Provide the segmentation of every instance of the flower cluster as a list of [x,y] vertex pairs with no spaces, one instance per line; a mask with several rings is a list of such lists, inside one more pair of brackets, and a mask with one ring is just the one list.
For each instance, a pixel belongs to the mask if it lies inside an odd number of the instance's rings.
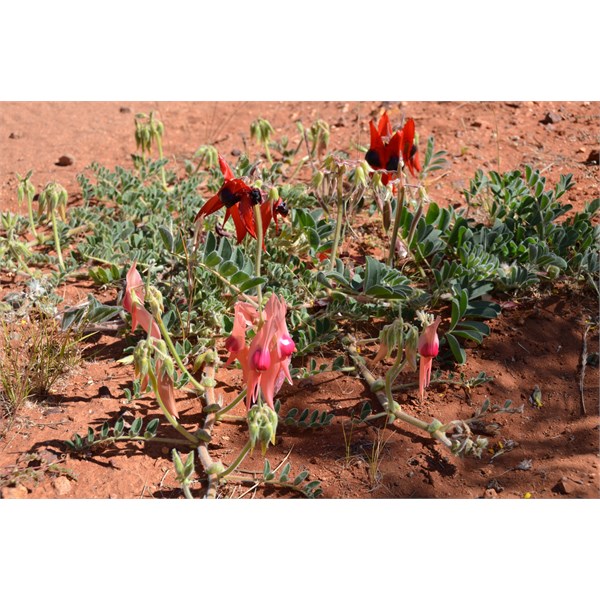
[[235,226],[237,242],[241,243],[247,234],[256,239],[257,235],[257,227],[254,206],[261,205],[260,210],[263,232],[268,228],[271,220],[275,220],[276,227],[278,227],[277,216],[287,216],[288,210],[283,201],[278,197],[263,203],[262,193],[258,188],[249,186],[242,178],[235,178],[232,170],[223,157],[219,153],[218,158],[220,168],[224,178],[224,182],[218,192],[205,203],[195,217],[196,221],[215,212],[221,208],[226,207],[226,211],[223,225],[232,217]]
[[370,147],[365,156],[366,162],[375,170],[382,170],[381,181],[385,186],[393,178],[398,169],[401,155],[403,162],[408,168],[411,174],[415,177],[415,171],[420,171],[421,167],[419,161],[417,148],[414,142],[415,132],[415,124],[413,119],[408,119],[402,130],[398,130],[392,134],[392,130],[388,115],[384,112],[376,127],[372,119],[369,124],[370,128]]
[[[285,302],[272,293],[261,316],[251,304],[241,301],[236,303],[233,330],[224,345],[230,354],[226,365],[237,359],[241,365],[244,381],[247,387],[247,408],[257,401],[260,390],[263,399],[270,408],[274,409],[274,397],[281,387],[285,379],[292,383],[289,367],[291,356],[296,348],[287,328],[285,320],[286,310]],[[246,341],[246,332],[248,327],[259,327],[249,346]]]

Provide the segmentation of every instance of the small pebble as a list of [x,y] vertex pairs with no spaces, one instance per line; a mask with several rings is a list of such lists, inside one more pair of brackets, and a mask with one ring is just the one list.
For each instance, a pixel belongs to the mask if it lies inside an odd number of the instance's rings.
[[4,499],[22,499],[27,497],[29,492],[25,486],[21,484],[18,484],[14,487],[5,487],[0,490],[0,497]]
[[545,124],[554,124],[560,122],[563,118],[557,113],[552,112],[548,112],[545,116],[540,122],[540,123]]
[[11,132],[8,137],[10,138],[8,139],[21,139],[22,137],[22,133],[18,132]]
[[231,152],[231,154],[232,156],[237,157],[241,155],[241,151],[238,149],[233,149]]
[[486,490],[484,493],[484,498],[490,499],[494,499],[498,498],[498,494],[495,489],[491,488]]
[[62,155],[58,160],[56,164],[58,166],[69,166],[73,164],[75,159],[72,155]]
[[64,496],[68,495],[71,490],[71,484],[68,478],[64,476],[60,476],[53,481],[53,486],[59,496]]
[[128,107],[123,106],[119,108],[119,112],[122,113],[126,114],[131,113],[131,109]]
[[574,484],[567,478],[563,477],[558,481],[552,489],[555,492],[564,495],[568,495],[572,494],[575,490]]

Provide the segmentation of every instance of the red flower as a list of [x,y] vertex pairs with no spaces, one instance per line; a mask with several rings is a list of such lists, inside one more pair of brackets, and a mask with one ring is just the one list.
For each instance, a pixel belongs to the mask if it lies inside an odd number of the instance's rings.
[[262,204],[262,195],[259,189],[251,187],[241,179],[235,178],[230,168],[221,155],[218,156],[220,169],[224,176],[225,180],[219,191],[207,201],[197,214],[195,220],[213,213],[223,207],[227,208],[223,224],[225,224],[231,215],[233,219],[238,243],[242,241],[247,233],[256,239],[256,226],[253,209],[254,205]]
[[287,217],[289,210],[284,201],[280,198],[275,199],[277,200],[264,202],[261,206],[261,213],[263,228],[263,232],[266,232],[272,219],[275,223],[277,234],[279,230],[278,216]]
[[439,340],[437,330],[442,318],[438,316],[432,324],[427,326],[419,338],[417,349],[421,358],[420,362],[419,387],[421,399],[424,399],[424,390],[430,384],[431,371],[433,358],[437,356],[439,352]]
[[[401,153],[405,166],[406,164],[414,177],[416,172],[421,170],[418,159],[417,150],[414,140],[415,128],[413,119],[408,119],[402,131],[396,131],[393,135],[388,115],[384,112],[377,126],[371,120],[369,124],[370,128],[370,147],[365,156],[367,163],[375,170],[385,171],[382,175],[382,182],[385,186],[394,176],[398,169]],[[388,137],[388,141],[383,140]]]

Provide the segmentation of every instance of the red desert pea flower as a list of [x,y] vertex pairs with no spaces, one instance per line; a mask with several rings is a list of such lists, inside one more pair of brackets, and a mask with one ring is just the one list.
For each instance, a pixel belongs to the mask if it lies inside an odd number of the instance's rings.
[[433,323],[425,328],[423,332],[419,337],[417,349],[420,356],[419,388],[421,399],[424,399],[424,391],[429,385],[430,381],[433,358],[437,356],[439,352],[439,340],[437,330],[442,318],[438,316]]
[[375,170],[387,171],[382,174],[382,182],[385,186],[393,177],[398,168],[401,154],[404,163],[409,169],[412,175],[415,176],[415,170],[420,172],[421,168],[418,159],[417,149],[414,143],[415,127],[413,119],[408,119],[402,130],[393,133],[388,115],[385,111],[376,127],[372,119],[369,124],[370,130],[370,146],[365,156],[366,162]]
[[[227,365],[237,358],[242,368],[243,379],[247,387],[247,408],[257,401],[259,389],[265,402],[270,408],[274,408],[274,397],[286,378],[292,384],[289,368],[291,357],[296,348],[287,328],[285,320],[286,310],[285,302],[272,293],[262,314],[262,324],[257,311],[247,303],[238,302],[235,306],[234,329],[225,344],[230,353]],[[245,339],[247,326],[259,327],[251,343],[247,345]]]
[[227,209],[223,223],[224,225],[231,215],[235,225],[237,241],[241,243],[247,233],[256,239],[256,226],[253,207],[262,203],[262,195],[260,190],[250,186],[240,178],[235,178],[231,169],[219,153],[218,158],[220,168],[225,180],[218,192],[206,202],[197,214],[194,220],[198,221],[202,217],[209,215],[224,207]]

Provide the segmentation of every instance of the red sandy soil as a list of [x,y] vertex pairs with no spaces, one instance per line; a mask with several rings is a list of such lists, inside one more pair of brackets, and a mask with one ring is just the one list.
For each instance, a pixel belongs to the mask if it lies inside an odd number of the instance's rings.
[[[494,380],[467,393],[455,385],[436,385],[422,403],[414,388],[397,396],[406,411],[425,420],[467,418],[487,398],[497,405],[510,398],[516,406],[525,405],[522,414],[499,415],[493,420],[502,426],[489,444],[515,448],[491,459],[491,453],[480,459],[454,457],[419,432],[399,423],[385,428],[362,425],[350,431],[348,416],[371,396],[363,382],[352,375],[328,373],[283,388],[280,396],[286,413],[292,406],[334,412],[333,424],[321,430],[307,431],[280,427],[276,446],[269,448],[267,457],[275,467],[289,454],[293,474],[308,469],[311,479],[321,480],[325,498],[521,498],[528,494],[535,498],[600,498],[598,392],[598,370],[588,365],[583,388],[587,415],[582,414],[579,385],[582,338],[586,319],[598,315],[598,300],[590,294],[560,287],[553,292],[538,290],[490,323],[493,332],[480,346],[469,349],[467,365],[455,369],[469,378],[484,370]],[[357,103],[336,102],[115,103],[0,103],[0,210],[25,211],[16,202],[16,174],[34,170],[33,181],[38,188],[53,179],[64,184],[73,200],[79,192],[75,176],[94,160],[112,169],[115,165],[129,166],[135,149],[133,122],[135,113],[155,110],[165,125],[164,154],[181,166],[201,144],[215,144],[226,156],[233,150],[260,152],[249,140],[249,122],[260,116],[269,120],[277,133],[297,140],[296,119],[307,125],[320,117],[332,124],[331,148],[350,149],[368,142],[368,121],[386,107],[393,121],[414,116],[422,141],[433,133],[437,148],[447,150],[450,166],[428,192],[438,204],[463,206],[462,190],[477,169],[504,171],[529,164],[543,170],[551,185],[563,174],[572,173],[577,186],[567,196],[577,210],[599,195],[599,167],[588,160],[600,145],[599,102]],[[118,364],[124,345],[122,338],[104,334],[85,346],[83,362],[55,384],[48,398],[24,406],[12,420],[0,418],[0,491],[2,497],[55,498],[146,498],[181,497],[167,447],[122,445],[84,457],[67,457],[63,441],[124,414],[129,422],[135,417],[158,414],[152,397],[128,404],[122,390],[132,379],[132,367]],[[247,440],[245,427],[221,423],[214,431],[213,455],[227,464]],[[111,291],[97,292],[89,282],[76,282],[58,290],[69,306],[85,299],[92,290],[104,301],[114,301]],[[289,493],[230,484],[220,488],[222,497],[290,497]],[[225,398],[234,398],[241,382],[236,372],[220,370],[218,375]],[[199,414],[198,401],[183,396],[179,401],[183,424],[193,425]],[[23,284],[0,272],[0,298]],[[245,471],[263,471],[260,451],[241,465]],[[535,409],[527,400],[536,383],[542,388],[543,406]],[[596,330],[587,340],[588,353],[599,352]],[[55,164],[65,154],[75,159],[70,167]],[[532,461],[529,470],[515,469],[524,460]],[[100,395],[101,386],[108,387],[109,395]],[[383,442],[374,465],[378,440]]]

